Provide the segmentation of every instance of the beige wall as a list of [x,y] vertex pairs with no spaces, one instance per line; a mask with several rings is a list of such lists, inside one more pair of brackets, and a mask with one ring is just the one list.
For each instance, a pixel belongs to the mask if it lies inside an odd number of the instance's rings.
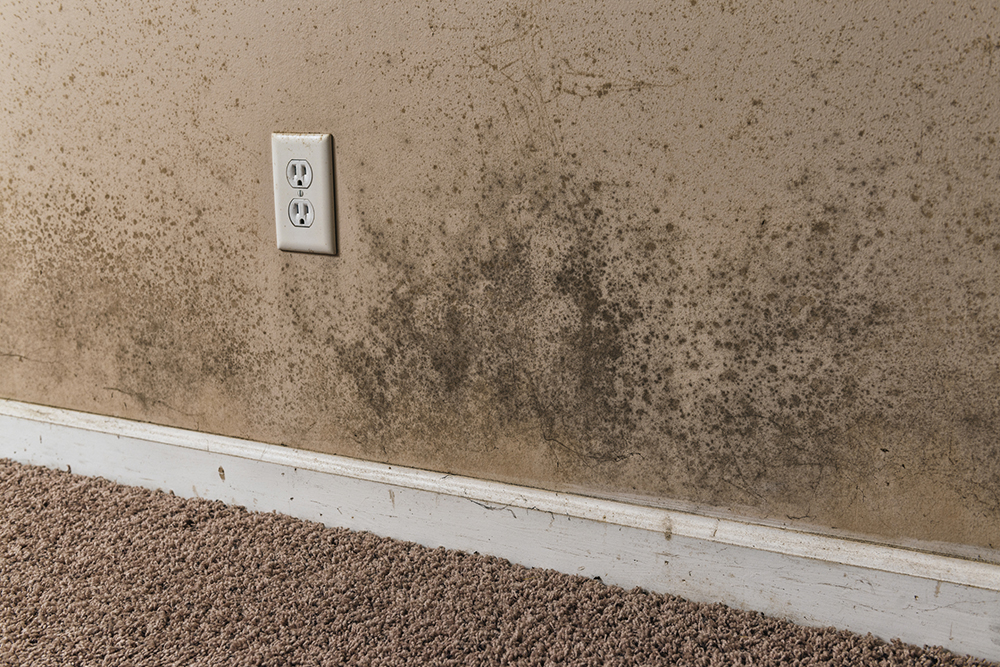
[[[363,1],[250,3],[109,1],[1,2],[0,10],[0,396],[475,476],[663,504],[709,506],[783,522],[870,534],[886,540],[921,539],[1000,549],[1000,17],[994,3],[632,2]],[[281,254],[275,249],[269,156],[271,131],[332,132],[337,142],[341,257]]]

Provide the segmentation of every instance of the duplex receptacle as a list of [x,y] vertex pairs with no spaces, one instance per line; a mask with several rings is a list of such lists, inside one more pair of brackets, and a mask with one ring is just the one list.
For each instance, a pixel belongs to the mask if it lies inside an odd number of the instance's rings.
[[337,255],[337,236],[336,231],[333,144],[332,136],[328,134],[297,134],[275,133],[272,137],[272,161],[277,247],[287,251]]

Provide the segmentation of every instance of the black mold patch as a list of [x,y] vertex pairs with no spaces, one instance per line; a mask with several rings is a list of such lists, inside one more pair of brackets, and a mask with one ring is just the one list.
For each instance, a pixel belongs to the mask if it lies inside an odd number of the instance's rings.
[[621,222],[609,217],[594,198],[602,187],[592,180],[578,186],[576,177],[541,164],[534,174],[486,174],[477,215],[447,242],[440,267],[426,257],[414,260],[404,247],[409,241],[394,230],[409,228],[396,222],[369,223],[367,230],[396,283],[383,305],[371,308],[368,315],[373,336],[337,350],[354,379],[358,400],[367,403],[369,417],[357,425],[355,438],[377,448],[400,447],[402,438],[427,427],[427,413],[434,427],[423,433],[447,446],[489,450],[498,432],[532,424],[541,445],[572,467],[620,460],[632,454],[623,450],[637,426],[633,406],[641,392],[633,370],[637,328],[645,314],[629,285],[614,282],[605,240]]
[[[440,460],[458,461],[472,452],[488,455],[507,434],[517,433],[519,446],[548,462],[535,479],[565,481],[620,491],[625,484],[640,492],[714,504],[722,502],[803,520],[865,512],[874,497],[882,509],[857,522],[889,534],[902,525],[884,513],[886,494],[933,483],[937,459],[956,428],[982,452],[994,448],[989,434],[997,423],[997,400],[969,399],[960,423],[943,411],[929,416],[924,405],[954,404],[930,384],[944,367],[900,359],[908,345],[926,345],[913,308],[922,290],[900,278],[893,255],[907,249],[906,226],[887,222],[894,197],[883,185],[897,174],[898,166],[890,159],[850,168],[850,179],[809,169],[788,177],[786,202],[766,204],[732,222],[748,231],[738,254],[717,247],[711,257],[694,258],[684,230],[698,223],[662,215],[653,201],[641,207],[650,213],[635,217],[637,195],[628,186],[597,176],[577,161],[538,161],[532,172],[485,172],[481,197],[466,225],[448,236],[442,250],[415,254],[406,221],[367,221],[365,231],[394,283],[383,303],[368,310],[372,335],[338,350],[353,381],[356,400],[367,406],[351,426],[356,440],[390,460],[415,447]],[[936,479],[937,498],[968,493],[959,489],[973,480],[982,517],[1000,508],[995,495],[998,466],[984,462],[978,469],[962,464],[944,481]],[[901,433],[924,446],[918,453],[894,447],[877,480],[869,475],[873,446]],[[969,305],[977,320],[996,309],[996,296],[970,284]],[[979,229],[989,229],[975,246],[990,255],[995,231],[987,208],[979,207]],[[979,340],[996,340],[995,325],[976,327]],[[945,533],[948,517],[929,518]],[[933,501],[919,509],[931,517]]]

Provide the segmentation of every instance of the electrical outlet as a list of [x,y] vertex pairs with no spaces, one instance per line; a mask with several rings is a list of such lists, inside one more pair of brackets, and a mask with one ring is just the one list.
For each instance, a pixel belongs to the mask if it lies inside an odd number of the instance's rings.
[[279,250],[333,255],[337,254],[334,177],[333,140],[330,134],[292,134],[274,133],[272,137],[272,160],[277,244]]

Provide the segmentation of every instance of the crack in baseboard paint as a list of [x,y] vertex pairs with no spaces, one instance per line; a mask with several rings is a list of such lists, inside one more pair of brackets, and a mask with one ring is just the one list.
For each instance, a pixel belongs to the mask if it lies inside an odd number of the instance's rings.
[[491,506],[473,499],[469,498],[468,500],[473,503],[490,511],[501,511],[505,510],[509,511],[514,518],[517,519],[517,516],[512,509],[508,506],[501,507],[497,507]]

